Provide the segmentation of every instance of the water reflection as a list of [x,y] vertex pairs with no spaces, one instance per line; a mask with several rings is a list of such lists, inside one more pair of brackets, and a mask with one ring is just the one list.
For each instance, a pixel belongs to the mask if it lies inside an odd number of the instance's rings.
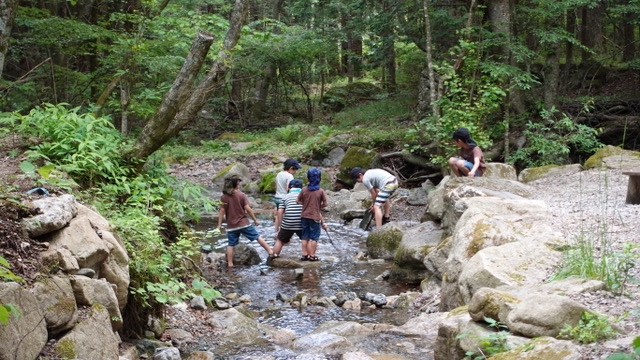
[[[279,293],[291,298],[299,292],[305,292],[309,297],[328,297],[340,292],[354,292],[360,296],[366,293],[383,294],[387,296],[395,295],[408,291],[419,291],[415,286],[394,283],[375,279],[392,266],[391,262],[372,262],[355,260],[357,254],[366,251],[366,233],[358,228],[356,224],[345,226],[337,222],[328,223],[332,245],[327,234],[323,231],[318,247],[317,255],[322,260],[317,268],[305,268],[302,276],[297,276],[295,269],[270,267],[266,265],[266,253],[256,242],[251,242],[261,256],[263,263],[253,266],[238,266],[232,269],[232,289],[227,291],[234,291],[242,295],[247,294],[251,296],[251,303],[248,307],[259,314],[258,321],[275,327],[295,330],[298,336],[311,332],[320,324],[328,321],[347,320],[363,323],[384,323],[400,325],[406,322],[409,317],[408,311],[402,310],[367,308],[360,310],[346,310],[341,308],[314,306],[296,307],[277,299]],[[261,225],[256,228],[272,247],[276,235],[272,221],[261,220]],[[227,243],[225,234],[206,238],[204,244],[210,244],[216,252],[223,253]],[[300,242],[295,235],[290,244],[284,247],[281,255],[296,258],[300,258]],[[197,231],[205,231],[215,228],[216,223],[204,221],[199,224]],[[247,238],[240,241],[247,243]]]

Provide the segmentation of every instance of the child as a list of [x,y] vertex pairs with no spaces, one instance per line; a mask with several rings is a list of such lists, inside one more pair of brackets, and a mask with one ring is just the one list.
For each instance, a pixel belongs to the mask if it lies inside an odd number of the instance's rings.
[[316,168],[312,168],[307,172],[308,186],[303,188],[297,198],[297,203],[303,206],[301,215],[302,235],[302,241],[303,255],[300,260],[317,261],[321,260],[315,255],[317,248],[317,243],[319,239],[321,226],[326,232],[327,228],[320,210],[328,205],[328,201],[324,190],[320,189],[321,171]]
[[459,157],[451,157],[448,162],[450,167],[454,174],[458,177],[466,176],[471,177],[481,177],[486,167],[482,151],[480,148],[470,136],[468,129],[464,128],[458,128],[452,135],[456,145],[460,148],[458,152]]
[[233,252],[234,248],[239,242],[240,235],[243,235],[251,241],[256,240],[267,252],[270,256],[274,255],[270,247],[250,223],[247,214],[253,219],[255,225],[259,227],[259,223],[249,203],[247,196],[239,190],[241,179],[236,175],[225,179],[225,182],[221,199],[222,204],[219,210],[219,216],[217,230],[220,230],[223,219],[226,215],[228,245],[226,249],[226,255],[228,267],[233,267]]
[[286,196],[288,192],[289,188],[289,182],[294,179],[293,175],[301,166],[296,159],[290,158],[284,161],[283,170],[278,173],[276,177],[276,188],[275,201],[276,209],[278,209],[280,200]]
[[[389,222],[391,205],[388,200],[398,187],[398,183],[396,177],[390,173],[382,169],[370,169],[365,171],[359,167],[356,167],[351,170],[351,177],[357,182],[362,182],[370,192],[372,200],[372,204],[371,208],[374,214],[377,229],[381,228],[383,224]],[[382,210],[384,206],[384,211]]]
[[[277,232],[276,241],[273,248],[274,258],[279,256],[283,246],[288,244],[295,233],[302,240],[301,212],[304,207],[296,202],[298,196],[303,186],[301,180],[294,179],[289,182],[289,192],[285,197],[281,199],[278,210],[278,214],[275,225],[275,229]],[[303,257],[307,257],[307,251],[305,246],[302,246],[302,251]]]

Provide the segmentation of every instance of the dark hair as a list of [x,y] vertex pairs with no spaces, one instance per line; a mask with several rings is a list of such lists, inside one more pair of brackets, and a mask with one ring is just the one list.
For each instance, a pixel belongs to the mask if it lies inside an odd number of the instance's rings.
[[471,138],[469,130],[467,128],[461,127],[454,131],[452,135],[453,139],[457,140],[458,139],[462,140],[464,142],[468,145],[473,146],[471,147],[477,146],[476,142]]
[[232,195],[234,190],[242,180],[239,175],[232,175],[224,179],[223,193],[228,195]]
[[354,178],[354,180],[358,178],[360,174],[364,174],[364,170],[362,168],[358,167],[355,167],[351,170],[350,175],[353,180]]

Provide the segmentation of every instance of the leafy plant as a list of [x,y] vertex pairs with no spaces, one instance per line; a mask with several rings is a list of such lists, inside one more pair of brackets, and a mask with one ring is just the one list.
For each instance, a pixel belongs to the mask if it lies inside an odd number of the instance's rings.
[[[484,317],[484,321],[488,324],[488,327],[498,330],[484,337],[480,337],[476,339],[478,343],[478,351],[468,351],[465,355],[465,359],[480,360],[488,358],[496,354],[511,350],[510,349],[507,343],[509,332],[506,325],[503,323],[487,317]],[[458,335],[458,338],[469,336],[469,333]]]
[[583,154],[591,154],[604,145],[598,139],[596,130],[585,125],[576,123],[567,115],[558,111],[554,109],[541,111],[541,119],[537,121],[529,121],[524,132],[527,139],[527,145],[515,151],[509,158],[509,164],[520,164],[524,167],[534,167],[554,164],[563,165],[571,162],[570,153]]
[[595,342],[600,340],[612,338],[617,334],[612,328],[606,316],[588,312],[584,312],[578,324],[574,327],[567,325],[560,332],[559,337],[563,338],[572,339],[584,344]]
[[640,359],[640,337],[636,337],[633,341],[631,345],[632,345],[632,348],[631,353],[626,354],[624,353],[616,353],[611,355],[606,358],[606,360],[636,360]]
[[221,293],[210,286],[209,283],[201,279],[194,279],[191,284],[193,291],[197,294],[199,293],[205,300],[210,303],[214,298],[221,296]]
[[[10,270],[11,266],[10,264],[4,257],[0,256],[0,278],[4,281],[13,281],[20,282],[24,280],[15,274]],[[11,315],[20,316],[21,314],[19,310],[15,305],[11,304],[0,304],[0,323],[6,325],[8,322]]]

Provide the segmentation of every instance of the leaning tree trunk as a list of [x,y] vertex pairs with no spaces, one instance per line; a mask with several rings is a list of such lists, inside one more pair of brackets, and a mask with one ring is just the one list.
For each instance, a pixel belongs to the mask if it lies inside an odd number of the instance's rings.
[[190,120],[194,119],[210,97],[221,85],[224,80],[224,76],[228,68],[227,64],[230,60],[230,53],[239,40],[241,29],[247,16],[248,0],[236,0],[228,31],[217,59],[213,64],[203,81],[194,88],[195,79],[204,61],[213,40],[212,36],[203,32],[199,33],[181,70],[172,87],[166,95],[160,108],[147,123],[140,134],[131,150],[127,155],[128,158],[144,159],[158,149],[178,133]]
[[6,53],[8,50],[9,44],[9,40],[17,9],[18,4],[18,0],[2,0],[0,3],[0,77],[1,79],[4,66]]

